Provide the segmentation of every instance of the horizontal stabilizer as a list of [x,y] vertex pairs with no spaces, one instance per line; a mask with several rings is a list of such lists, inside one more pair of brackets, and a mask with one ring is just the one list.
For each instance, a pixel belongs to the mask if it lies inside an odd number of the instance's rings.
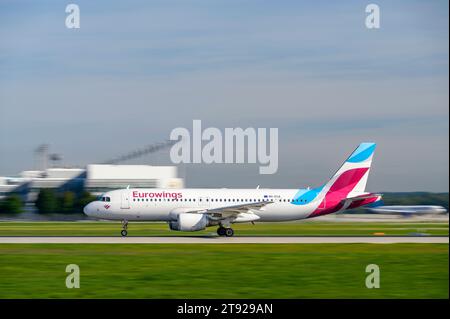
[[371,204],[381,200],[382,196],[382,194],[367,193],[362,195],[347,198],[342,200],[344,204],[344,209],[351,209]]

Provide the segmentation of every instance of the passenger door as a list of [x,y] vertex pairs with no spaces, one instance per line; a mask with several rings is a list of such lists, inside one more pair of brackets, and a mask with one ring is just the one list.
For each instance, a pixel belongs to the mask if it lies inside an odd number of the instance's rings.
[[130,200],[129,195],[130,195],[129,191],[123,191],[121,195],[121,209],[129,209],[130,207]]

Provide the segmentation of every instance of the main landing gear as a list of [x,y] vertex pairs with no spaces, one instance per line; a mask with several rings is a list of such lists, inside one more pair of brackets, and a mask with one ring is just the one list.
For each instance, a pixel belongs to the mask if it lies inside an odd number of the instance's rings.
[[122,222],[122,228],[123,228],[121,232],[122,237],[126,237],[128,233],[127,234],[128,221],[124,220]]
[[234,230],[231,228],[226,228],[222,226],[220,226],[217,230],[217,234],[220,236],[232,237],[234,234]]

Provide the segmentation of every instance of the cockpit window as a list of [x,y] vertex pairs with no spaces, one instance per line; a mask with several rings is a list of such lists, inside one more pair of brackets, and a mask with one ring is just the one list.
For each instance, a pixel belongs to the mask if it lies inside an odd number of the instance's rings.
[[110,202],[110,197],[101,196],[99,200],[105,202]]

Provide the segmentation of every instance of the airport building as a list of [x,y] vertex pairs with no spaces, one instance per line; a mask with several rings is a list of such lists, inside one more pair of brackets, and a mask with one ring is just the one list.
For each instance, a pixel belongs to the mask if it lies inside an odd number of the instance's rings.
[[0,199],[1,199],[5,197],[9,194],[13,192],[17,193],[23,196],[25,196],[27,191],[26,192],[26,187],[24,184],[23,180],[20,178],[0,177]]
[[131,188],[180,188],[184,187],[184,183],[183,179],[177,177],[177,168],[174,166],[161,166],[139,165],[116,165],[92,164],[87,166],[85,183],[84,188],[92,194],[99,194],[116,189],[125,188],[129,186]]
[[37,197],[39,190],[45,188],[50,188],[59,191],[74,191],[76,192],[85,190],[95,195],[98,195],[111,190],[129,187],[142,188],[180,188],[184,187],[184,179],[177,177],[177,166],[128,165],[90,164],[86,169],[82,168],[50,168],[43,170],[24,171],[20,173],[18,177],[0,177],[0,199],[5,197],[12,192],[21,195],[24,200],[28,202],[33,202]]

